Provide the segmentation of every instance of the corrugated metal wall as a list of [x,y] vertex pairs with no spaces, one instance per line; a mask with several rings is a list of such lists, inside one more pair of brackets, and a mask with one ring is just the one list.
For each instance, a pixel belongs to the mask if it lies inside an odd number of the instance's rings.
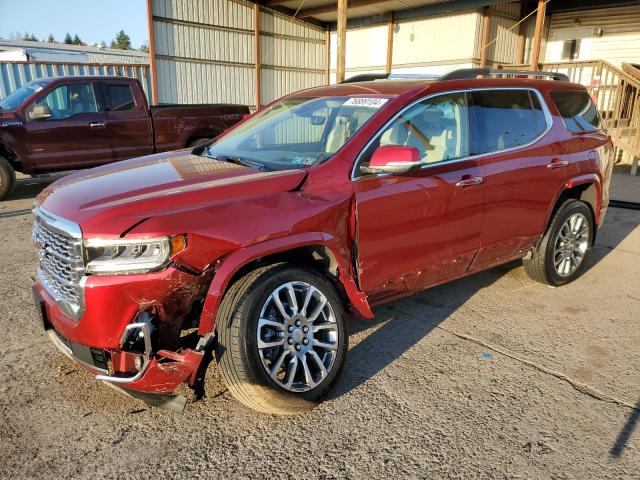
[[[155,48],[158,82],[158,101],[162,103],[206,103],[215,102],[248,104],[251,108],[256,108],[255,85],[255,53],[253,4],[236,0],[153,0],[152,8],[155,37]],[[262,8],[260,18],[261,103],[265,104],[290,92],[322,84],[324,80],[324,34],[322,30]]]
[[[489,41],[496,41],[489,45],[487,55],[489,66],[493,66],[504,63],[511,64],[517,62],[517,51],[519,27],[515,26],[519,21],[520,9],[520,4],[516,2],[512,3],[498,4],[491,7],[490,22],[490,30]],[[480,57],[479,44],[478,49],[477,56]]]
[[[549,34],[549,44],[553,41],[554,37],[564,29],[585,29],[591,31],[590,41],[589,59],[603,59],[619,67],[624,62],[640,63],[640,6],[603,8],[559,13],[552,15]],[[550,44],[545,56],[545,61],[552,61]],[[597,32],[598,28],[602,29],[602,36],[598,36]],[[587,27],[592,27],[592,31]]]
[[[481,18],[478,10],[470,10],[451,14],[395,22],[393,34],[392,73],[428,73],[441,74],[457,67],[471,67],[477,60],[477,37],[480,26]],[[384,73],[386,66],[386,56],[388,33],[388,25],[385,24],[347,30],[346,71],[346,77],[361,73]],[[331,33],[330,50],[331,82],[334,83],[337,58],[337,35],[335,31]]]
[[55,76],[109,75],[133,77],[140,80],[148,98],[151,87],[149,65],[108,65],[30,62],[0,62],[0,98],[4,98],[10,93],[28,82],[37,78]]

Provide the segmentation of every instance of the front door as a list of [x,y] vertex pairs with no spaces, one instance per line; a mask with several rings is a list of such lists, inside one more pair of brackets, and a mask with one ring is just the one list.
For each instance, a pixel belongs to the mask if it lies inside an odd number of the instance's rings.
[[[89,82],[74,82],[68,84],[60,85],[39,97],[26,111],[25,127],[28,144],[27,146],[35,171],[58,170],[70,170],[99,164],[111,161],[112,155],[110,142],[106,127],[106,114],[101,106],[93,84]],[[35,105],[47,105],[51,115],[49,118],[31,119],[30,115]]]
[[483,207],[484,188],[481,169],[475,160],[468,158],[469,152],[467,95],[463,92],[430,97],[407,108],[379,133],[360,161],[365,167],[374,150],[381,145],[398,145],[415,147],[419,150],[423,165],[419,170],[405,174],[361,174],[357,164],[353,185],[355,194],[357,222],[357,253],[360,284],[373,303],[462,275],[466,271],[479,247]]

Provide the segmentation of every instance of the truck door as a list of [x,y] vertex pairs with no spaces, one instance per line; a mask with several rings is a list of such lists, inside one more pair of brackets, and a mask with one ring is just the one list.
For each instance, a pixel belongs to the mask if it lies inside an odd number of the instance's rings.
[[[94,84],[90,82],[69,82],[68,84],[58,85],[52,90],[41,95],[26,109],[25,127],[28,151],[35,171],[60,170],[69,170],[101,164],[112,160],[111,144],[105,127],[106,116]],[[37,106],[44,106],[51,115],[47,118],[32,118],[33,113]]]
[[[382,130],[367,149],[355,169],[353,182],[357,214],[357,251],[361,288],[370,296],[373,303],[406,291],[413,291],[464,274],[480,245],[484,187],[480,168],[475,160],[468,157],[468,114],[466,94],[462,92],[432,96],[404,110],[386,127]],[[376,148],[384,145],[412,146],[419,150],[423,166],[419,170],[403,174],[360,174],[360,165],[366,165]]]
[[106,99],[107,121],[107,130],[111,140],[111,146],[115,160],[122,160],[150,154],[154,151],[153,135],[149,110],[141,89],[133,89],[131,81],[125,79],[121,80],[111,80],[102,82],[102,90]]

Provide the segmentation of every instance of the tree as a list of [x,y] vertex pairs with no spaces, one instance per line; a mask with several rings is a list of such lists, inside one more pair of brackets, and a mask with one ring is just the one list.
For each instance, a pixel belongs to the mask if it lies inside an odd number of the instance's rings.
[[145,53],[149,53],[149,48],[147,44],[142,44],[139,49],[140,51]]
[[121,31],[117,33],[116,37],[111,43],[110,48],[114,49],[131,50],[132,46],[130,38],[122,29]]
[[79,34],[75,34],[74,38],[73,39],[73,44],[76,45],[85,45],[84,41],[83,43],[82,41],[78,35]]
[[70,33],[67,32],[64,39],[64,44],[69,44],[69,45],[73,44],[73,40],[70,34]]
[[53,35],[54,34],[49,34],[48,39],[47,37],[47,42],[50,43],[57,43]]

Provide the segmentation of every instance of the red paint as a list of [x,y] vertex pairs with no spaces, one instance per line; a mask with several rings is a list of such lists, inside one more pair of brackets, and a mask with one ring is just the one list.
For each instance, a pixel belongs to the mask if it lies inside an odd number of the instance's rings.
[[[120,334],[141,309],[154,308],[166,324],[178,324],[197,300],[205,299],[197,333],[204,335],[213,331],[220,302],[234,276],[244,266],[265,256],[311,246],[323,248],[335,265],[347,301],[346,308],[359,317],[372,318],[371,306],[523,256],[542,237],[556,201],[566,189],[579,185],[595,188],[594,212],[599,224],[608,202],[608,185],[611,172],[610,139],[603,131],[576,136],[567,131],[547,92],[551,89],[574,89],[583,87],[560,82],[517,79],[477,80],[437,82],[419,81],[383,81],[322,87],[294,94],[298,96],[372,95],[390,100],[330,160],[310,169],[268,172],[215,161],[204,161],[184,150],[126,161],[66,177],[46,189],[38,199],[44,208],[81,225],[84,237],[145,237],[186,233],[188,247],[173,258],[176,265],[154,274],[87,278],[85,314],[77,323],[64,317],[50,297],[40,287],[52,325],[72,341],[117,353]],[[429,94],[475,87],[531,87],[541,92],[553,115],[553,126],[545,136],[528,147],[438,164],[404,174],[351,178],[355,160],[373,136],[404,106]],[[127,388],[155,392],[170,392],[180,381],[192,382],[199,364],[200,353],[186,350],[158,352],[143,379]],[[416,158],[411,148],[382,147],[376,155],[375,162],[412,161]],[[568,162],[564,168],[546,167],[555,157]],[[131,368],[129,360],[119,360],[120,368]],[[477,177],[483,178],[480,183],[462,183]]]
[[371,157],[370,163],[370,167],[376,167],[385,166],[391,163],[398,162],[407,162],[412,163],[420,161],[420,154],[417,148],[412,147],[388,145],[378,147]]
[[[185,147],[194,139],[215,137],[245,117],[249,112],[248,107],[240,105],[186,105],[148,106],[145,94],[138,80],[126,77],[80,76],[76,77],[56,77],[37,79],[46,85],[26,100],[13,111],[2,111],[0,120],[18,120],[20,124],[0,127],[0,153],[10,158],[15,169],[26,174],[91,167],[111,162]],[[27,114],[31,106],[58,87],[89,82],[93,84],[97,103],[101,111],[93,113],[78,113],[66,119],[51,119],[29,120]],[[111,110],[107,103],[106,86],[130,86],[136,103],[133,109],[120,111]],[[92,123],[101,123],[103,127],[90,127]]]

